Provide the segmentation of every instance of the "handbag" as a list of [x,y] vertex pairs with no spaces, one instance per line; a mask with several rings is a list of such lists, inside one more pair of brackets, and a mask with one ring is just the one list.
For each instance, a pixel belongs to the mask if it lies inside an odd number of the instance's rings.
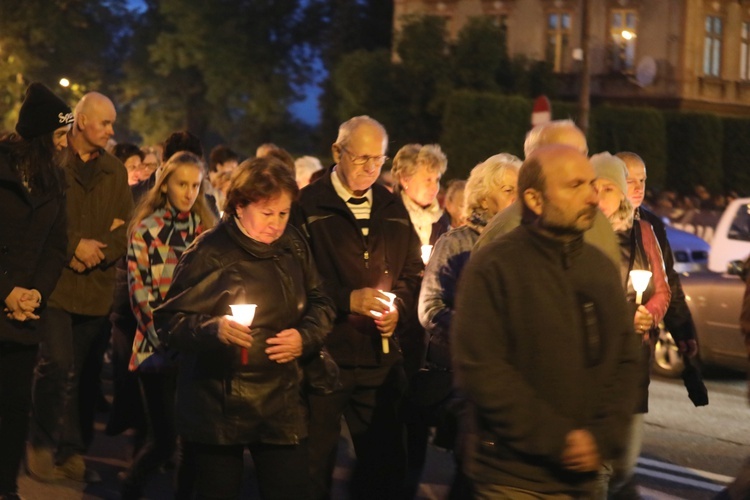
[[301,366],[303,373],[306,393],[321,396],[329,395],[342,387],[339,377],[339,368],[335,361],[328,351],[324,347],[315,355],[313,355],[301,362]]

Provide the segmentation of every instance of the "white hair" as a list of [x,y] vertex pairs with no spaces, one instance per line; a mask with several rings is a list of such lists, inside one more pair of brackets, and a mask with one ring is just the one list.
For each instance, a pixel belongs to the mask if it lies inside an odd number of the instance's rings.
[[295,177],[297,181],[304,181],[306,184],[309,180],[311,175],[316,172],[323,169],[321,162],[318,158],[311,156],[303,156],[296,159],[294,164],[295,166]]
[[[572,130],[581,131],[572,120],[567,119],[565,120],[556,120],[541,124],[534,127],[527,133],[524,144],[524,154],[526,158],[536,149],[541,146],[551,144],[556,144],[560,142],[558,139],[561,132]],[[582,152],[587,155],[587,150]]]
[[517,157],[508,153],[502,153],[491,156],[473,168],[467,181],[464,193],[465,201],[464,212],[468,218],[474,210],[482,208],[482,203],[489,198],[491,194],[501,187],[501,181],[506,172],[512,171],[517,173],[522,165],[522,161]]
[[339,126],[338,135],[335,144],[344,146],[349,142],[351,134],[358,128],[363,125],[369,125],[377,127],[382,131],[384,138],[384,142],[383,147],[386,147],[388,140],[387,132],[383,126],[376,120],[366,115],[361,115],[359,116],[355,116],[344,122]]

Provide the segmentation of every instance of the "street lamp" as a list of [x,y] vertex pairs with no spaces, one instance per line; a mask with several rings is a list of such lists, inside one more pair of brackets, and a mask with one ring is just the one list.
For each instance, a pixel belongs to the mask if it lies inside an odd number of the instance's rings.
[[70,82],[66,77],[65,79],[64,77],[59,80],[59,85],[66,88],[69,87],[70,83]]

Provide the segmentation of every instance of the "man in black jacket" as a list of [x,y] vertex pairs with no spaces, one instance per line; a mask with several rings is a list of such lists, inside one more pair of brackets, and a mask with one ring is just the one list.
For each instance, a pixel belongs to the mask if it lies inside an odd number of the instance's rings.
[[[328,294],[336,303],[336,317],[333,329],[326,339],[326,346],[341,368],[342,389],[329,396],[310,396],[311,421],[309,446],[314,498],[329,498],[342,413],[346,419],[358,460],[351,481],[352,498],[396,498],[404,479],[406,462],[403,429],[398,417],[399,403],[404,391],[403,359],[393,333],[409,314],[414,314],[416,294],[423,266],[420,255],[420,243],[404,207],[397,198],[375,182],[386,159],[387,134],[381,124],[366,116],[358,116],[342,124],[332,151],[336,165],[320,179],[303,190],[293,220],[307,235]],[[387,306],[388,298],[383,292],[391,292],[396,295],[392,307]]]
[[465,442],[465,472],[474,482],[476,498],[588,498],[593,494],[602,461],[616,457],[624,443],[622,435],[629,422],[635,402],[638,338],[635,334],[617,268],[601,251],[583,241],[583,233],[592,226],[598,210],[594,171],[584,155],[570,146],[550,145],[538,149],[525,160],[519,174],[518,191],[523,207],[522,225],[475,251],[462,275],[451,333],[456,384],[465,394],[470,405],[466,428],[471,430]]

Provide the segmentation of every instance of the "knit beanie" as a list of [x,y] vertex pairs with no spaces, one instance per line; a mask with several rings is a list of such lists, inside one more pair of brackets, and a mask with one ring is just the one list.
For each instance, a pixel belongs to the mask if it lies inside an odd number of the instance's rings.
[[25,97],[20,110],[16,130],[24,139],[28,140],[52,132],[61,127],[73,122],[73,115],[69,106],[41,83],[35,82],[30,85],[26,91]]
[[591,156],[590,161],[598,178],[609,180],[619,187],[624,195],[627,196],[627,180],[628,172],[626,164],[619,158],[610,154],[608,151]]

